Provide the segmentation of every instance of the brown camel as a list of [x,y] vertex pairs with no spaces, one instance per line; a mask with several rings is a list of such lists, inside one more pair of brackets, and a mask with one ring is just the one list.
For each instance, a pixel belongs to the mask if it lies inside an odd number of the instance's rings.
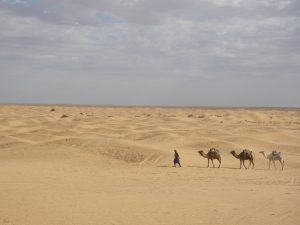
[[[252,151],[245,149],[241,152],[241,153],[237,155],[235,151],[234,150],[230,152],[234,157],[240,160],[240,170],[242,166],[243,163],[243,166],[246,168],[244,169],[248,169],[251,165],[252,163],[253,167],[251,168],[254,168],[254,161]],[[249,160],[250,162],[248,168],[245,166],[244,162],[245,160]]]
[[219,161],[219,165],[218,168],[220,168],[221,162],[221,157],[218,149],[212,148],[211,148],[206,155],[204,152],[205,151],[200,150],[202,151],[198,151],[199,154],[205,158],[209,159],[208,160],[207,168],[208,166],[209,168],[209,160],[211,160],[213,165],[213,169],[215,167],[214,164],[213,160],[216,159]]

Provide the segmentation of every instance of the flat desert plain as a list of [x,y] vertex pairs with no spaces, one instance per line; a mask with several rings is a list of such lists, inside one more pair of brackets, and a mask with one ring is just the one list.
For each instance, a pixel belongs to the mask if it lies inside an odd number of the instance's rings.
[[[300,111],[289,109],[242,109],[144,108],[33,106],[1,105],[0,110],[0,225],[171,225],[260,225],[295,225],[300,224]],[[255,169],[239,169],[239,161],[230,154],[231,149],[239,152],[244,148],[253,150]],[[208,160],[198,155],[198,150],[208,151],[212,147],[219,148],[222,158],[221,168],[206,168]],[[268,171],[268,162],[259,152],[277,150],[282,152],[285,160],[285,169],[281,170],[279,162]],[[178,149],[181,158],[182,168],[173,168],[173,149]]]

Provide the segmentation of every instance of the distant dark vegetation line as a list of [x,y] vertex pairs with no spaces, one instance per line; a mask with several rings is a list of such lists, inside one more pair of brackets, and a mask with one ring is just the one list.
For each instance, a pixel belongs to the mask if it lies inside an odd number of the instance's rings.
[[265,110],[289,110],[300,111],[300,107],[288,107],[268,106],[269,107],[261,106],[191,106],[169,105],[125,105],[119,104],[115,105],[103,104],[66,104],[58,103],[60,104],[54,103],[24,103],[4,102],[0,102],[0,106],[10,105],[10,106],[14,105],[21,106],[53,106],[74,107],[96,107],[103,108],[107,107],[118,108],[172,108],[176,109],[177,108],[181,109],[185,108],[192,109],[234,109]]

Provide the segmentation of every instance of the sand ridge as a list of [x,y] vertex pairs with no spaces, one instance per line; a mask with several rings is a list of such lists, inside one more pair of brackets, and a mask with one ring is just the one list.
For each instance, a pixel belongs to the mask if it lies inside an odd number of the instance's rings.
[[[300,224],[300,219],[300,159],[300,110],[262,109],[217,109],[177,108],[95,107],[33,106],[1,105],[0,113],[0,224],[30,225],[87,224],[185,224],[189,225],[198,224]],[[276,149],[283,152],[286,163],[284,171],[272,169],[267,171],[268,161],[258,152],[262,150],[269,152]],[[255,169],[239,170],[239,161],[229,153],[233,149],[238,152],[245,148],[252,150],[254,155]],[[212,146],[221,150],[222,164],[220,169],[206,168],[207,160],[199,156],[198,150],[208,151]],[[181,157],[183,168],[172,168],[173,149],[177,149]]]

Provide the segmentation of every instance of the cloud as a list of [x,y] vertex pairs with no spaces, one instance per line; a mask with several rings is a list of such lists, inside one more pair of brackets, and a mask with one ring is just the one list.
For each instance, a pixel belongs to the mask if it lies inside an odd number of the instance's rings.
[[[80,103],[147,104],[204,105],[256,105],[255,102],[260,105],[269,104],[281,106],[300,106],[298,98],[290,96],[290,91],[299,75],[300,59],[299,39],[300,33],[300,5],[298,1],[248,0],[216,1],[142,0],[125,1],[121,0],[101,0],[25,1],[16,1],[0,0],[0,62],[1,72],[0,77],[2,90],[0,101],[12,101],[31,102],[35,94],[30,92],[30,82],[34,86],[40,85],[46,89],[45,85],[60,89],[70,88],[70,95],[61,101],[76,103],[76,98]],[[240,87],[247,84],[258,85],[261,91],[249,96],[245,95],[245,103],[231,96],[237,95],[242,96]],[[281,93],[271,95],[264,93],[263,86],[271,88],[270,81],[275,86],[283,83],[287,94]],[[24,91],[22,84],[14,85],[20,77],[27,77],[26,95],[19,94],[14,100],[12,92]],[[34,102],[53,102],[58,99],[47,91]],[[205,97],[191,99],[190,95],[197,96],[197,94]],[[217,86],[219,91],[211,92]],[[58,90],[63,96],[64,90]],[[138,88],[145,85],[149,88]],[[121,96],[127,96],[125,101]],[[76,85],[69,85],[76,81]]]

